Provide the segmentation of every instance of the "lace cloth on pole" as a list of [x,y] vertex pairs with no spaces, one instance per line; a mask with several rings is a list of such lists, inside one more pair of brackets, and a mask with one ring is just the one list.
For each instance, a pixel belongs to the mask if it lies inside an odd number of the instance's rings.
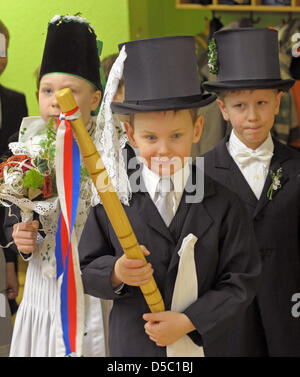
[[[108,78],[103,99],[97,119],[97,123],[95,135],[95,145],[100,154],[105,167],[120,200],[123,204],[128,205],[131,197],[131,191],[123,157],[122,150],[128,140],[127,135],[122,135],[119,140],[117,129],[121,123],[116,116],[113,115],[110,105],[118,88],[119,82],[123,74],[124,62],[127,56],[124,45],[119,55],[112,67]],[[93,186],[92,206],[94,206],[101,202],[100,198],[95,187]]]

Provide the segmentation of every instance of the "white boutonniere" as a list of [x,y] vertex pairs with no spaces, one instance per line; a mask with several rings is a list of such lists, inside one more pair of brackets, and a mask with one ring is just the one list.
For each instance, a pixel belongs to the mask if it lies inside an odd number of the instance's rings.
[[270,169],[270,173],[272,180],[272,182],[269,188],[267,194],[267,198],[268,196],[269,200],[272,200],[273,192],[274,191],[275,191],[282,187],[281,186],[280,178],[282,177],[282,168],[279,168],[276,172],[276,173],[271,170]]

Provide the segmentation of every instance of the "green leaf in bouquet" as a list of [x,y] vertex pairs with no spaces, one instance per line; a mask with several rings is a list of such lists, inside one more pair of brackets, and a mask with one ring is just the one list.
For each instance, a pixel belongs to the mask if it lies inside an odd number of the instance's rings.
[[25,132],[26,134],[27,128],[25,128],[19,132],[22,134],[20,135],[24,136]]
[[49,148],[49,154],[52,159],[56,158],[55,157],[55,154],[56,150],[55,145],[51,145]]
[[54,140],[55,142],[56,137],[56,133],[54,129],[54,118],[51,118],[48,124],[47,125],[47,135],[48,147]]
[[39,171],[32,169],[31,169],[26,172],[24,177],[23,178],[23,184],[25,188],[30,189],[28,188],[35,189],[42,188],[44,179],[44,177]]
[[48,162],[48,160],[40,157],[36,157],[33,161],[33,165],[39,170],[39,172],[43,174],[43,175],[47,172],[49,172],[50,168]]

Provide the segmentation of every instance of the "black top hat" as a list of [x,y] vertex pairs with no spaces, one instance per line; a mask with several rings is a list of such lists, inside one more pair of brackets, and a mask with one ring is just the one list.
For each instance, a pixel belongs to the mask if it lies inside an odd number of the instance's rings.
[[244,28],[238,29],[229,29],[216,32],[214,36],[216,47],[215,49],[210,46],[209,59],[209,67],[214,69],[213,73],[217,73],[217,80],[204,82],[203,87],[209,91],[217,91],[221,89],[270,89],[274,88],[284,90],[288,90],[293,84],[295,80],[282,80],[280,76],[280,70],[278,50],[278,34],[276,30],[266,29]]
[[[125,98],[123,103],[112,103],[111,106],[113,111],[120,114],[127,114],[141,112],[149,112],[156,111],[186,109],[204,106],[214,101],[216,97],[209,94],[203,94],[198,76],[194,37],[190,36],[179,36],[175,37],[166,37],[141,40],[125,43],[125,49],[127,56],[124,65]],[[120,44],[120,51],[124,44]]]
[[56,72],[74,75],[87,80],[91,83],[98,89],[102,90],[100,79],[100,64],[95,33],[91,25],[83,18],[74,16],[56,16],[49,22],[47,35],[44,50],[39,79],[47,74]]

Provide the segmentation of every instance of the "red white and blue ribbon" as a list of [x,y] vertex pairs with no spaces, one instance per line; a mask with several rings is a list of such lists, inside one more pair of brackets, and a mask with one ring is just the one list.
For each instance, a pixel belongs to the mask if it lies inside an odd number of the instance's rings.
[[74,226],[75,222],[80,190],[80,154],[78,146],[73,136],[71,122],[69,121],[78,119],[80,115],[78,107],[71,112],[64,114],[60,114],[56,140],[56,182],[61,210],[59,217],[56,238],[56,247],[55,252],[57,267],[57,278],[59,282],[60,290],[60,298],[61,318],[63,337],[67,355],[74,353],[78,356],[82,356],[82,343],[84,327],[84,294],[79,263],[77,241]]

